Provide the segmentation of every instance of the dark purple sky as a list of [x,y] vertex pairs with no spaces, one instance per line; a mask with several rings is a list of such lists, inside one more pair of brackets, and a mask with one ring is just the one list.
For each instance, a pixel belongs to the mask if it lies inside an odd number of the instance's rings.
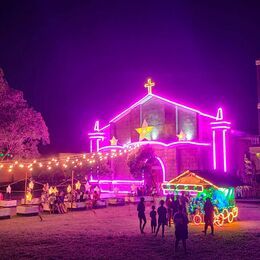
[[236,128],[254,133],[257,131],[256,96],[256,82],[255,59],[260,57],[260,6],[254,1],[146,1],[124,0],[114,1],[110,0],[86,1],[27,1],[17,1],[7,0],[0,3],[0,65],[4,70],[9,83],[12,87],[23,90],[29,103],[42,113],[49,129],[51,141],[50,151],[85,151],[88,130],[96,119],[101,119],[104,124],[124,108],[146,94],[143,84],[149,75],[157,84],[155,93],[209,112],[215,113],[218,106],[223,106],[225,112]]

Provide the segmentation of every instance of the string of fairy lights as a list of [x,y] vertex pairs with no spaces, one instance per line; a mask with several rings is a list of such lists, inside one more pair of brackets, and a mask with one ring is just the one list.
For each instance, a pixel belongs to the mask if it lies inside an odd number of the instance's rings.
[[137,149],[140,145],[133,145],[126,148],[118,149],[113,149],[112,147],[107,151],[98,152],[94,153],[87,153],[68,156],[66,155],[55,157],[47,158],[43,158],[28,160],[20,160],[4,161],[0,162],[0,172],[6,171],[11,173],[17,170],[22,170],[31,172],[37,170],[41,169],[45,169],[49,171],[57,169],[77,168],[87,164],[92,165],[96,164],[96,163],[104,161],[125,155]]

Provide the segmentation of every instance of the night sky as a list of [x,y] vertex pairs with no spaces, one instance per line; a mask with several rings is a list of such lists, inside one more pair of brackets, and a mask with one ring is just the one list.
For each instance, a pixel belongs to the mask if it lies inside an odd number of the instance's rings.
[[11,87],[24,91],[25,97],[30,104],[43,115],[50,132],[51,144],[48,151],[55,152],[78,152],[87,150],[87,133],[97,118],[104,124],[123,109],[145,95],[147,91],[142,87],[148,76],[156,82],[155,93],[187,105],[191,105],[203,111],[215,114],[217,107],[222,106],[226,115],[237,129],[253,133],[257,133],[257,105],[255,59],[260,58],[260,6],[254,1],[143,1],[139,0],[103,1],[46,1],[13,1],[0,1],[0,66],[4,69],[6,77]]

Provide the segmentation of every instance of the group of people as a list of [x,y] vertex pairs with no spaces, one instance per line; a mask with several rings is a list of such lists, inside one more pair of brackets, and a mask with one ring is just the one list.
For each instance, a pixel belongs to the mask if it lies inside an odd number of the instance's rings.
[[[171,196],[166,198],[166,202],[163,200],[160,201],[160,205],[157,210],[153,204],[152,209],[150,212],[151,226],[151,232],[157,236],[160,229],[162,226],[162,237],[164,237],[165,227],[166,225],[171,226],[172,223],[174,223],[175,229],[175,250],[177,251],[179,243],[181,240],[186,254],[186,241],[188,238],[188,224],[189,222],[187,210],[188,200],[184,193],[180,196]],[[208,227],[209,225],[211,228],[211,234],[214,235],[214,224],[213,226],[214,218],[214,207],[209,198],[207,198],[204,207],[205,214],[204,217],[205,226],[203,231],[206,235]],[[145,212],[145,201],[143,197],[142,197],[137,207],[139,221],[139,225],[140,231],[143,235],[145,226],[147,222]],[[166,203],[167,209],[164,205]]]
[[49,194],[49,189],[44,188],[42,193],[41,196],[41,210],[43,210],[43,205],[48,203],[49,207],[50,213],[54,213],[63,214],[67,212],[67,208],[65,202],[84,202],[89,201],[94,208],[100,198],[100,194],[99,189],[95,189],[92,191],[88,191],[74,190],[70,192],[65,193],[64,191],[57,191],[50,193]]

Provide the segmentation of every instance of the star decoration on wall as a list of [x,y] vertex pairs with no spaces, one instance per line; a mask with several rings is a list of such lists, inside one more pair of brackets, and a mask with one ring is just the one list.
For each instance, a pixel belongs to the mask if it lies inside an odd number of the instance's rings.
[[110,145],[112,146],[116,146],[118,142],[118,138],[117,140],[115,137],[114,135],[110,141]]
[[148,124],[146,120],[144,120],[142,124],[142,127],[141,128],[137,128],[136,130],[139,134],[139,141],[141,141],[145,139],[150,140],[151,140],[151,138],[150,134],[154,127],[152,126],[148,126]]
[[79,182],[78,180],[75,184],[75,186],[76,190],[80,190],[81,186],[80,180]]
[[186,139],[186,135],[181,129],[181,131],[177,136],[179,141],[185,141]]

